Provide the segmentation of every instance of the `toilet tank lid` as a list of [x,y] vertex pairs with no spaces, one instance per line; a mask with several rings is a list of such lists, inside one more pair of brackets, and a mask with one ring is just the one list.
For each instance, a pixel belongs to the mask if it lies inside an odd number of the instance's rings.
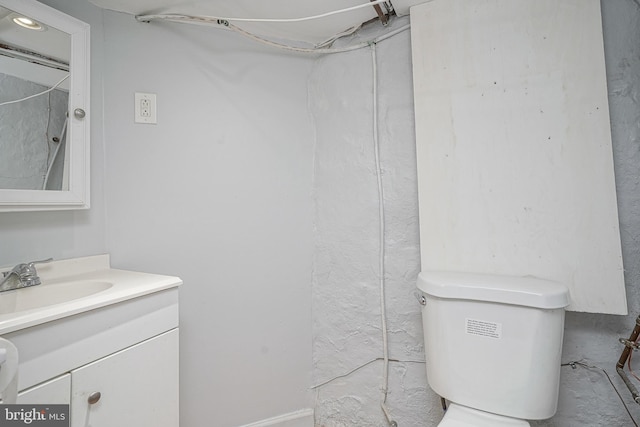
[[457,299],[483,301],[517,305],[548,309],[562,308],[569,305],[569,292],[566,286],[560,283],[531,276],[514,276],[446,271],[423,271],[418,275],[417,287],[427,295],[448,299]]

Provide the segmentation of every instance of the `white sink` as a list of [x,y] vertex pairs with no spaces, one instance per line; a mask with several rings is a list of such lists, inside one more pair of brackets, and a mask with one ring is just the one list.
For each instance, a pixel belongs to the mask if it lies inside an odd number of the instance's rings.
[[26,328],[127,301],[143,296],[177,287],[183,282],[177,277],[114,269],[111,268],[108,254],[87,257],[54,261],[38,266],[38,274],[42,281],[41,285],[4,292],[0,292],[0,336]]
[[81,298],[93,295],[106,290],[112,287],[113,283],[107,281],[91,280],[81,280],[77,281],[64,282],[53,284],[43,284],[30,287],[13,290],[0,293],[0,315],[2,315],[40,308],[72,301]]

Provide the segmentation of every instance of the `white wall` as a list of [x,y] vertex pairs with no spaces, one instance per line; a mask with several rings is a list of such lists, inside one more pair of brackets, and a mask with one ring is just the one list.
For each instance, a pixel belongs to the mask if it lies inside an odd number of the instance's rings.
[[70,2],[63,0],[42,0],[47,4],[68,13],[73,9],[70,14],[92,24],[91,48],[92,52],[91,64],[92,72],[91,89],[93,96],[91,102],[92,123],[91,128],[91,209],[80,211],[0,213],[0,265],[9,266],[21,262],[51,257],[62,259],[106,252],[104,189],[104,169],[102,112],[102,48],[103,50],[100,10],[83,2]]
[[[167,23],[141,24],[128,15],[104,12],[105,61],[105,107],[107,242],[114,266],[181,276],[184,282],[181,292],[181,425],[186,427],[209,426],[236,426],[310,407],[311,327],[310,289],[311,269],[311,220],[312,130],[306,109],[306,82],[313,60],[265,50],[233,33],[211,28]],[[157,126],[133,123],[135,91],[157,93]]]
[[[137,25],[127,16],[101,12],[84,2],[45,1],[92,24],[92,207],[89,211],[65,212],[4,213],[0,215],[0,265],[49,256],[65,258],[111,251],[115,266],[180,275],[186,281],[182,291],[182,426],[216,425],[233,427],[311,405],[307,388],[381,355],[376,278],[377,212],[370,132],[370,57],[367,51],[320,59],[316,66],[305,60],[249,51],[251,45],[230,34],[198,27]],[[640,309],[640,159],[639,52],[640,10],[634,0],[607,0],[603,5],[614,154],[630,316],[568,314],[564,361],[581,360],[607,369],[628,403],[628,395],[615,376],[614,367],[620,352],[617,336],[627,336]],[[412,294],[419,263],[418,259],[409,37],[407,33],[378,45],[381,86],[381,149],[389,221],[387,259],[391,356],[408,360],[422,357],[422,341],[417,304]],[[535,423],[540,426],[630,425],[628,416],[601,370],[563,367],[559,413],[550,421]],[[318,426],[385,426],[378,404],[381,364],[377,362],[317,390]],[[438,401],[427,389],[422,363],[392,363],[389,406],[400,426],[435,425],[441,414]],[[159,125],[133,125],[133,91],[158,92]],[[311,352],[311,297],[313,296],[314,356]],[[327,325],[338,312],[346,325]],[[640,407],[629,402],[631,412],[640,420]],[[218,415],[213,421],[202,418],[202,411]],[[329,307],[334,303],[349,303],[339,310]],[[307,78],[314,99],[307,100]],[[349,240],[335,233],[347,229]],[[361,225],[357,231],[349,232],[350,224]],[[315,137],[307,111],[313,114]],[[311,280],[311,257],[316,268]],[[311,221],[317,229],[312,241]],[[312,162],[316,169],[312,186]]]
[[[605,55],[616,181],[621,236],[629,316],[592,315],[573,313],[567,313],[565,332],[564,361],[584,360],[587,364],[605,369],[624,397],[636,421],[640,424],[640,406],[632,402],[629,393],[616,374],[615,366],[622,350],[617,337],[628,337],[640,312],[640,45],[636,42],[640,37],[640,5],[632,0],[601,0],[602,7]],[[592,369],[563,367],[558,413],[551,421],[535,424],[544,426],[633,425],[601,369]],[[639,370],[636,355],[635,370]]]
[[[319,60],[310,81],[311,108],[317,127],[315,182],[315,239],[313,295],[314,341],[314,384],[336,379],[317,389],[316,420],[318,426],[387,426],[379,404],[382,362],[375,362],[350,374],[351,370],[381,355],[377,276],[377,208],[371,132],[371,62],[368,51]],[[616,339],[630,333],[640,309],[640,182],[640,48],[637,44],[640,28],[640,6],[632,0],[602,1],[611,122],[626,283],[630,316],[620,316],[568,313],[563,360],[567,362],[579,360],[597,368],[563,366],[558,414],[550,420],[534,422],[534,426],[615,426],[632,425],[630,418],[601,368],[606,369],[636,420],[640,422],[640,409],[616,375],[615,365],[622,350]],[[419,268],[414,140],[409,119],[412,115],[409,35],[403,34],[378,45],[379,53],[381,155],[387,214],[387,304],[392,358],[406,360],[422,358],[422,340],[417,303],[412,293]],[[424,366],[413,363],[391,363],[389,409],[400,426],[436,425],[442,414],[439,401],[425,386]]]
[[[373,127],[372,52],[367,48],[354,52],[324,57],[317,62],[309,83],[311,108],[316,128],[314,191],[315,213],[314,217],[315,239],[313,288],[314,360],[313,380],[315,385],[334,380],[316,389],[316,426],[386,426],[380,407],[383,361],[367,363],[383,356],[380,312],[378,191],[375,170]],[[376,48],[378,84],[379,140],[385,202],[385,270],[390,357],[401,362],[391,362],[388,405],[394,418],[400,426],[434,425],[440,413],[435,395],[427,389],[419,305],[414,295],[416,277],[420,270],[415,141],[411,66],[410,33],[406,31],[378,44]],[[360,366],[362,368],[344,378],[340,376]],[[394,25],[409,23],[407,19]]]
[[[92,25],[92,208],[87,211],[1,214],[0,221],[0,265],[51,256],[61,259],[110,251],[114,267],[178,275],[185,283],[181,290],[181,425],[189,427],[212,425],[233,427],[310,407],[311,325],[310,310],[312,130],[306,110],[306,82],[313,60],[264,52],[235,34],[201,27],[139,24],[129,15],[104,12],[86,2],[44,1]],[[133,124],[133,99],[135,91],[158,93],[158,126]]]

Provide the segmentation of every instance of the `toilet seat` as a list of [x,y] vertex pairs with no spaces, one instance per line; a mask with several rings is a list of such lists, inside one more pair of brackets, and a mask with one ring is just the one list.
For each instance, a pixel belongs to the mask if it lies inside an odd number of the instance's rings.
[[507,417],[486,412],[466,407],[451,403],[448,408],[443,419],[438,425],[438,427],[530,427],[530,424],[524,420]]

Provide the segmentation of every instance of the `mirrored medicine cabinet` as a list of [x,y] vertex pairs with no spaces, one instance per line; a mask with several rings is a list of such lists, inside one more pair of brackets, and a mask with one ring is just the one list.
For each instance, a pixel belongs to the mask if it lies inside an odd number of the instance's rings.
[[0,212],[75,209],[89,208],[89,78],[90,30],[87,24],[34,0],[0,0]]

